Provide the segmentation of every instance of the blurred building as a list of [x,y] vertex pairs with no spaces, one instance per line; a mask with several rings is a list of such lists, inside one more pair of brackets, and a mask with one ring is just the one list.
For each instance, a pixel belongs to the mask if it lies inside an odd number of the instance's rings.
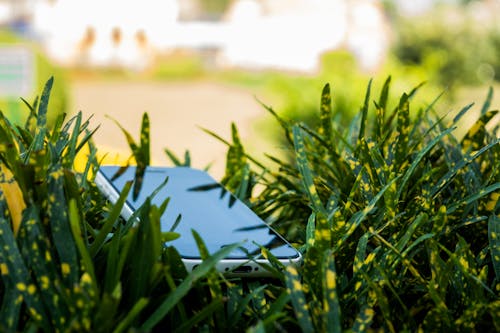
[[40,40],[49,56],[57,62],[68,65],[107,66],[120,66],[140,70],[147,67],[156,54],[162,53],[181,48],[196,50],[213,50],[215,65],[223,67],[241,67],[253,69],[274,68],[296,71],[313,72],[318,66],[319,57],[323,52],[342,47],[351,50],[366,69],[375,69],[383,59],[388,46],[388,25],[379,0],[233,0],[227,11],[213,20],[197,19],[200,15],[189,16],[189,10],[196,10],[196,1],[190,0],[18,0],[12,1],[0,0],[0,16],[20,17],[28,25],[33,36]]

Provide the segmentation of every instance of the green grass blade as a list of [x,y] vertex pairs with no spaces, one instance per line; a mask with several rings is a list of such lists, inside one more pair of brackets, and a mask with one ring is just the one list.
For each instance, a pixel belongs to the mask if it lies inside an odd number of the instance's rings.
[[246,330],[246,333],[266,333],[266,328],[263,320],[258,320],[256,324],[250,327]]
[[30,273],[24,261],[8,220],[0,216],[0,243],[4,245],[0,247],[0,251],[2,260],[1,264],[2,266],[2,279],[6,279],[10,280],[10,284],[14,286],[21,295],[34,321],[43,328],[47,330],[51,327],[48,317],[38,293],[31,293],[27,291],[35,285],[30,277]]
[[373,309],[370,306],[366,305],[360,310],[355,320],[354,324],[352,328],[352,332],[362,333],[363,332],[367,332],[367,331],[371,324],[375,313]]
[[418,228],[420,228],[422,224],[424,224],[428,221],[428,217],[426,213],[421,213],[415,217],[413,221],[399,239],[396,244],[396,249],[401,252],[405,249],[411,238],[414,234]]
[[45,84],[38,108],[37,113],[37,127],[35,137],[26,157],[25,161],[29,160],[29,156],[32,151],[37,151],[43,149],[44,141],[46,136],[47,128],[46,124],[47,120],[48,105],[49,101],[50,94],[53,84],[53,76]]
[[67,168],[71,168],[72,165],[75,159],[78,140],[78,137],[80,133],[80,129],[82,120],[82,113],[81,111],[74,117],[75,121],[71,135],[70,140],[66,143],[66,147],[67,151],[65,153],[63,157],[63,165]]
[[330,85],[326,84],[323,89],[321,96],[320,113],[320,126],[317,132],[324,138],[328,145],[328,149],[332,149],[332,117],[332,102],[330,90]]
[[190,154],[188,150],[185,151],[184,156],[184,161],[181,161],[171,149],[165,148],[164,151],[167,156],[170,160],[175,166],[183,166],[190,167],[191,165],[191,159]]
[[140,138],[140,150],[141,162],[137,162],[139,163],[141,164],[150,165],[150,122],[149,118],[148,113],[144,113],[142,119]]
[[21,310],[23,304],[18,300],[23,297],[20,292],[13,286],[11,286],[11,282],[3,279],[3,286],[6,288],[2,297],[2,303],[0,309],[0,331],[5,332],[18,332],[18,327],[20,318]]
[[479,200],[479,199],[488,195],[491,193],[496,193],[500,188],[500,183],[496,183],[481,189],[478,192],[464,198],[454,203],[447,208],[447,213],[450,214],[460,207],[469,205],[470,204]]
[[113,333],[119,333],[123,332],[128,329],[130,329],[130,327],[133,322],[140,314],[142,310],[146,307],[149,302],[147,298],[141,298],[136,302],[132,308],[127,314],[120,322],[117,327],[113,330]]
[[488,90],[487,96],[482,106],[480,113],[482,115],[489,111],[493,97],[493,87],[490,86]]
[[[243,291],[240,286],[233,288],[238,291],[231,294],[232,299],[228,302],[231,302],[233,307],[232,311],[229,314],[229,319],[227,322],[232,325],[233,325],[245,319],[244,315],[243,317],[244,312],[248,310],[250,302],[253,300],[253,293],[248,293],[243,298]],[[267,284],[260,287],[255,291],[259,293],[263,291],[267,288]]]
[[353,275],[356,275],[359,270],[363,267],[363,264],[365,260],[368,242],[368,241],[370,237],[370,233],[364,233],[360,238],[357,245],[354,259],[353,270]]
[[[221,300],[225,297],[222,292],[219,275],[214,268],[207,272],[205,276],[211,296],[213,300]],[[192,234],[195,239],[200,254],[201,260],[207,260],[210,256],[210,255],[206,246],[200,235],[194,230],[192,230]],[[214,318],[216,327],[220,329],[221,326],[224,326],[225,322],[223,317],[221,313],[217,311]]]
[[163,317],[173,309],[176,305],[188,292],[191,289],[192,285],[200,279],[206,276],[215,266],[220,260],[226,257],[241,244],[234,244],[223,248],[212,255],[205,260],[191,272],[188,275],[179,286],[168,295],[166,299],[162,302],[141,327],[142,330],[151,330],[155,325],[161,321]]
[[397,131],[398,135],[396,139],[395,166],[396,171],[403,165],[405,164],[409,141],[410,126],[409,105],[409,96],[404,93],[400,100],[397,115]]
[[208,318],[215,313],[219,312],[223,308],[224,304],[222,299],[215,299],[207,305],[203,307],[203,309],[191,317],[186,321],[182,322],[182,324],[175,329],[174,332],[191,332],[196,325],[204,320]]
[[308,164],[304,139],[301,129],[297,126],[293,126],[293,134],[296,157],[298,166],[301,176],[304,190],[316,212],[324,213],[325,215],[326,211],[320,198],[313,180],[313,177],[311,169]]
[[89,253],[92,258],[94,258],[102,247],[112,229],[120,215],[122,209],[126,201],[132,185],[132,181],[128,181],[125,185],[117,201],[113,206],[111,211],[109,215],[103,223],[102,227],[100,228],[99,232],[89,248]]
[[358,138],[358,142],[362,141],[360,140],[364,138],[365,138],[366,124],[368,116],[369,105],[371,90],[372,82],[371,78],[368,84],[365,96],[364,103],[361,109],[361,117],[359,133]]
[[46,126],[48,107],[50,95],[53,86],[54,78],[50,77],[46,83],[45,83],[38,107],[37,118],[37,126],[41,128]]
[[342,322],[340,305],[339,302],[339,296],[337,290],[337,274],[335,266],[335,260],[332,251],[330,250],[325,252],[323,263],[323,287],[324,313],[326,321],[326,328],[327,332],[338,333],[342,332],[341,322]]
[[374,197],[368,204],[365,208],[355,213],[349,220],[346,225],[346,231],[342,237],[338,241],[336,245],[337,248],[344,244],[346,240],[350,237],[361,223],[361,222],[365,220],[367,216],[371,213],[380,199],[387,190],[389,188],[400,178],[396,177],[382,188]]
[[[389,94],[391,82],[391,76],[388,76],[383,85],[379,99],[378,104],[379,107],[385,112],[386,108],[387,110],[387,105]],[[384,120],[384,117],[382,117],[382,120]],[[383,124],[383,123],[384,122],[380,123]]]
[[0,154],[5,157],[5,164],[11,163],[16,160],[17,160],[19,153],[17,150],[17,147],[15,139],[15,134],[12,129],[13,127],[12,125],[0,110]]
[[50,221],[52,238],[59,257],[63,277],[68,285],[72,285],[77,284],[79,272],[78,256],[75,244],[72,240],[73,238],[68,216],[66,195],[70,195],[68,190],[64,191],[64,173],[60,165],[54,165],[47,177],[48,196],[47,209],[48,216]]
[[286,283],[287,289],[290,295],[295,314],[299,324],[302,331],[306,333],[311,333],[315,332],[312,319],[309,310],[309,306],[305,296],[302,283],[300,282],[300,278],[298,272],[296,268],[292,266],[288,266],[285,273],[286,277]]
[[81,260],[81,266],[84,272],[86,272],[90,277],[90,283],[92,291],[94,296],[98,296],[98,289],[96,276],[94,270],[94,265],[89,253],[82,235],[80,216],[78,210],[76,201],[72,198],[69,203],[69,219],[74,240],[80,254]]
[[316,216],[313,212],[308,218],[308,222],[306,228],[306,239],[305,243],[306,249],[307,250],[315,244],[315,228],[316,230],[315,224]]
[[28,108],[29,112],[29,114],[24,125],[24,128],[29,132],[33,134],[36,128],[36,111],[38,103],[38,97],[36,97],[34,102],[32,106],[28,101],[21,97],[20,98],[24,105]]
[[405,172],[402,178],[401,182],[398,186],[397,194],[396,198],[399,200],[401,197],[403,191],[407,190],[406,186],[408,182],[423,159],[431,150],[434,146],[441,142],[444,137],[452,132],[456,128],[450,128],[440,133],[438,136],[434,138],[422,149],[419,152],[408,169]]
[[488,233],[490,253],[497,282],[500,283],[500,223],[500,217],[495,215],[491,215],[488,222]]
[[479,149],[482,144],[483,146],[487,131],[485,127],[491,119],[493,119],[498,113],[498,111],[489,111],[483,114],[482,114],[480,118],[473,124],[464,137],[461,142],[463,150],[475,150]]
[[454,167],[447,172],[437,183],[431,190],[431,197],[434,197],[445,188],[456,175],[462,169],[488,150],[497,145],[500,141],[500,139],[497,139],[474,153],[473,155],[465,155],[461,160],[456,163]]
[[272,107],[266,105],[259,100],[256,101],[269,112],[278,122],[284,131],[285,137],[290,145],[293,145],[293,140],[292,135],[290,129],[290,123],[286,120],[278,115],[273,109]]

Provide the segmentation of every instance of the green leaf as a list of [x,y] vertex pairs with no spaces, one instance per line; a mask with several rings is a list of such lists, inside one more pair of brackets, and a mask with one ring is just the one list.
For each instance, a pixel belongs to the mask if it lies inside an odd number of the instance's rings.
[[326,84],[323,89],[321,96],[320,115],[320,126],[318,130],[319,135],[323,137],[327,143],[329,149],[332,149],[332,136],[333,132],[332,125],[332,103],[330,89],[330,85]]
[[18,301],[22,296],[13,283],[7,279],[3,279],[5,289],[5,293],[2,297],[2,303],[0,309],[0,318],[2,318],[0,325],[0,331],[11,332],[17,332],[20,318],[21,310],[23,303]]
[[490,253],[497,282],[500,281],[500,217],[495,215],[491,215],[488,222],[488,234]]
[[94,258],[102,247],[113,228],[115,224],[121,213],[121,212],[129,193],[132,186],[132,182],[128,181],[123,188],[117,201],[112,207],[111,212],[103,223],[102,227],[100,228],[99,232],[89,248],[90,257]]
[[450,184],[450,182],[458,173],[462,169],[488,150],[497,145],[500,141],[500,139],[498,139],[483,147],[472,155],[466,155],[459,161],[443,176],[436,183],[431,190],[430,197],[434,197],[446,187]]
[[483,115],[489,111],[493,97],[493,87],[490,86],[488,90],[487,96],[485,100],[481,109],[480,114]]
[[482,114],[480,118],[473,124],[464,137],[461,142],[463,150],[478,150],[482,145],[483,147],[487,131],[485,127],[491,119],[493,119],[498,113],[498,111],[489,111],[483,114]]
[[457,201],[448,207],[447,211],[448,215],[456,211],[459,207],[464,206],[470,205],[471,203],[475,202],[491,193],[496,193],[500,188],[500,183],[496,183],[481,189],[476,193],[474,193],[462,199]]
[[[0,244],[4,245],[0,247],[2,271],[2,280],[6,279],[10,280],[10,285],[15,287],[18,292],[22,295],[23,300],[31,314],[31,319],[47,331],[51,327],[48,315],[45,310],[39,293],[32,293],[27,291],[35,285],[30,276],[29,271],[24,261],[9,223],[3,216],[0,216]],[[6,309],[2,309],[2,313],[8,313]]]
[[358,138],[358,142],[362,141],[360,140],[364,138],[365,138],[365,131],[368,113],[369,105],[371,90],[372,81],[370,78],[366,92],[363,106],[361,109],[361,117],[360,128]]
[[362,307],[357,316],[353,326],[352,329],[353,332],[357,332],[359,333],[363,332],[367,332],[373,320],[374,314],[375,314],[374,310],[370,306],[366,305]]
[[132,308],[127,314],[119,323],[117,327],[113,330],[113,333],[119,333],[129,329],[134,320],[139,316],[142,310],[146,307],[149,302],[147,298],[141,298],[136,302]]
[[265,108],[278,122],[284,131],[285,137],[286,138],[288,143],[292,145],[293,145],[293,141],[290,129],[291,125],[288,121],[281,117],[274,111],[272,107],[266,105],[259,100],[257,100],[261,106]]
[[326,332],[339,333],[342,331],[341,323],[342,321],[341,312],[339,301],[339,296],[337,290],[337,274],[335,266],[335,261],[332,250],[327,250],[324,255],[323,266],[323,290],[324,307],[326,323]]
[[81,260],[81,266],[84,273],[89,275],[89,281],[93,295],[94,296],[98,296],[98,289],[96,276],[95,274],[93,262],[82,235],[80,216],[79,215],[76,200],[72,198],[69,202],[69,219],[72,232],[74,240],[80,254]]
[[326,211],[320,198],[313,180],[313,175],[311,169],[308,164],[304,139],[301,129],[297,126],[293,126],[293,134],[295,150],[298,168],[300,172],[304,190],[305,193],[308,197],[314,210],[319,213],[323,213],[325,215]]
[[143,330],[150,330],[154,328],[170,310],[174,308],[179,301],[188,293],[194,283],[208,274],[220,260],[226,257],[241,244],[234,244],[223,248],[212,255],[205,260],[192,271],[188,275],[178,287],[169,294],[166,298],[156,309],[140,328]]
[[365,220],[368,215],[371,214],[377,203],[383,195],[387,189],[391,187],[393,183],[395,183],[400,177],[396,177],[380,190],[368,204],[365,208],[357,212],[350,218],[345,227],[345,231],[342,236],[338,241],[335,248],[340,248],[346,241],[354,232],[361,223],[361,222]]
[[222,299],[215,299],[207,305],[203,307],[203,309],[191,317],[187,321],[183,321],[182,324],[175,329],[174,332],[188,332],[192,331],[195,326],[199,323],[208,318],[215,313],[219,312],[223,308],[224,304]]
[[285,273],[286,279],[286,283],[287,289],[290,295],[294,311],[302,332],[309,333],[315,332],[312,319],[309,310],[309,306],[305,296],[302,283],[300,282],[300,278],[297,269],[293,266],[288,266]]
[[[205,275],[210,293],[212,299],[216,300],[217,299],[222,300],[224,296],[222,290],[218,273],[215,268],[210,269]],[[192,234],[195,239],[200,255],[201,260],[208,260],[210,254],[204,242],[199,234],[194,230],[192,230]],[[220,327],[221,324],[222,326],[224,321],[220,312],[216,312],[215,315],[216,327]]]
[[434,146],[441,142],[444,137],[456,129],[454,128],[449,128],[434,138],[422,149],[419,152],[415,158],[412,162],[409,168],[405,171],[400,184],[398,186],[397,194],[396,198],[401,198],[403,191],[407,190],[406,186],[411,177],[413,176],[415,171],[423,159],[431,150]]
[[[389,94],[391,82],[391,76],[388,76],[383,85],[379,99],[378,104],[381,109],[385,112],[386,108],[387,110],[387,105]],[[383,115],[382,120],[384,120],[384,116]],[[383,124],[383,121],[380,123]]]
[[397,115],[397,136],[396,140],[395,165],[395,171],[398,171],[400,167],[404,165],[406,161],[406,157],[408,153],[409,135],[410,131],[409,100],[409,96],[404,93],[400,100]]
[[67,285],[73,285],[77,283],[79,276],[79,267],[77,251],[73,238],[67,210],[67,202],[65,194],[69,196],[70,194],[68,190],[64,190],[65,181],[64,173],[60,165],[54,165],[49,173],[47,177],[48,193],[47,211],[50,222],[52,238],[59,257],[63,277],[66,281]]

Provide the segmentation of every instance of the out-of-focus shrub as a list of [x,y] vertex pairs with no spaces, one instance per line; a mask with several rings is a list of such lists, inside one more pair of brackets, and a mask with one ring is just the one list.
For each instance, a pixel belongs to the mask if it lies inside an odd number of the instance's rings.
[[467,15],[464,10],[454,9],[447,7],[426,14],[425,18],[400,19],[397,23],[396,36],[393,50],[396,56],[404,65],[422,67],[429,75],[429,79],[445,87],[454,88],[460,85],[479,85],[490,84],[493,80],[500,81],[500,29],[492,24],[481,24]]
[[157,57],[153,66],[150,74],[153,79],[164,80],[173,80],[180,79],[184,80],[197,78],[201,76],[205,73],[205,65],[201,56],[192,52],[182,51],[177,51],[170,54],[163,55]]
[[[26,41],[12,33],[5,31],[0,31],[0,44],[5,47],[16,46],[21,46],[29,50],[33,55],[33,90],[30,95],[23,96],[27,101],[31,102],[36,97],[36,93],[43,89],[47,77],[54,76],[55,82],[52,91],[52,97],[48,106],[51,111],[48,116],[49,124],[53,122],[59,114],[67,112],[69,95],[68,88],[68,84],[63,70],[50,62],[48,58],[44,56],[40,49],[34,43]],[[25,117],[28,111],[21,99],[18,97],[9,98],[0,96],[0,110],[6,114],[9,119],[14,122],[18,122]]]

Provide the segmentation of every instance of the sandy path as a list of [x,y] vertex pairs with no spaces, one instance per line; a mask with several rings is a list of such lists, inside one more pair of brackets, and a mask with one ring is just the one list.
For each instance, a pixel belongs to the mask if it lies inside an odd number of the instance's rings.
[[128,157],[129,151],[125,138],[116,124],[106,116],[116,119],[137,140],[139,136],[140,125],[143,112],[147,111],[151,119],[152,163],[158,165],[171,165],[163,150],[166,146],[179,156],[183,156],[185,149],[191,150],[192,166],[202,168],[211,163],[210,173],[217,177],[223,174],[226,146],[197,127],[207,128],[226,139],[230,139],[230,123],[235,122],[244,141],[251,141],[256,134],[251,125],[252,121],[267,113],[254,99],[251,92],[210,82],[185,82],[167,83],[132,81],[121,82],[97,81],[72,81],[72,111],[82,110],[86,118],[93,114],[92,126],[101,125],[94,138],[102,153],[109,152],[110,157],[120,153]]

